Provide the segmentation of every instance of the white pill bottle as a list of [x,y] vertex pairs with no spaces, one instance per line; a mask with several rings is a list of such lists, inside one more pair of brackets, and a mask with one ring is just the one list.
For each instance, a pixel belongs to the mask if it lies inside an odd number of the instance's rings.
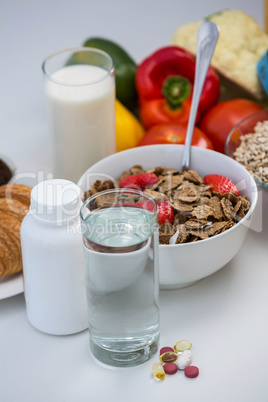
[[21,227],[21,243],[26,307],[26,311],[29,322],[37,329],[48,334],[59,335],[66,335],[76,333],[88,328],[83,249],[79,212],[81,205],[81,189],[75,184],[66,180],[53,179],[36,184],[31,193],[31,203],[29,212],[23,220]]

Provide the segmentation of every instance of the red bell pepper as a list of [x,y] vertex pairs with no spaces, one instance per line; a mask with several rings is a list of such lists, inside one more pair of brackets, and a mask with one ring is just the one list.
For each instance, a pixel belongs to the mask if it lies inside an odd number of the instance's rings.
[[[176,46],[168,46],[158,50],[141,62],[137,69],[136,76],[136,85],[139,97],[140,115],[143,124],[147,129],[153,125],[172,122],[175,123],[187,123],[189,117],[193,88],[196,62],[194,57],[184,49]],[[209,67],[200,100],[196,122],[198,121],[201,115],[218,101],[220,90],[219,78],[213,69]]]

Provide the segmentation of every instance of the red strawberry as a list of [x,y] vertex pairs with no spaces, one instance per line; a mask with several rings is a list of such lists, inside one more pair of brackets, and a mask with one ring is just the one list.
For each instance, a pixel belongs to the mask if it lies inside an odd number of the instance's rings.
[[[174,217],[174,210],[172,206],[166,201],[157,201],[158,209],[158,219],[159,225],[160,225],[164,223],[173,223]],[[155,205],[150,201],[147,201],[143,202],[139,202],[135,204],[135,206],[139,206],[148,210],[154,213],[155,211]]]
[[204,177],[203,180],[206,185],[210,185],[211,190],[213,190],[221,194],[234,192],[239,196],[240,196],[240,192],[239,191],[233,182],[228,178],[224,176],[216,174],[209,174]]
[[159,225],[163,224],[164,223],[173,223],[174,217],[174,210],[172,206],[166,201],[158,201],[157,203],[159,211],[158,216]]
[[120,184],[120,188],[124,188],[140,190],[144,190],[144,189],[149,187],[158,182],[158,178],[155,174],[149,173],[142,173],[144,174],[133,175],[127,176],[121,180]]
[[143,201],[135,203],[134,205],[148,210],[152,212],[153,213],[155,213],[156,210],[155,205],[153,201],[147,200],[149,201]]

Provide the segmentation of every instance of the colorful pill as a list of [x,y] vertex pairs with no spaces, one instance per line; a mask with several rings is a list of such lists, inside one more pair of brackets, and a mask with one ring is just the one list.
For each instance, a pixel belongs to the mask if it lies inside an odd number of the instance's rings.
[[183,352],[183,351],[191,349],[192,345],[192,343],[188,340],[181,340],[177,342],[174,346],[174,350],[178,352]]
[[194,378],[198,376],[199,375],[199,371],[198,367],[194,366],[189,366],[187,367],[186,367],[184,371],[186,376],[190,378]]
[[172,363],[167,363],[163,365],[164,370],[166,374],[175,374],[177,372],[178,368],[176,364]]
[[162,347],[160,350],[160,356],[165,353],[168,352],[174,352],[174,349],[172,347],[166,346],[168,347]]
[[178,354],[175,352],[167,352],[163,353],[160,357],[160,361],[165,364],[166,363],[174,363],[178,358]]
[[165,377],[165,371],[163,367],[160,363],[154,363],[152,367],[152,372],[155,378],[161,380],[163,380]]
[[192,360],[192,352],[189,350],[185,350],[179,355],[177,365],[178,365],[178,369],[183,370],[191,364]]

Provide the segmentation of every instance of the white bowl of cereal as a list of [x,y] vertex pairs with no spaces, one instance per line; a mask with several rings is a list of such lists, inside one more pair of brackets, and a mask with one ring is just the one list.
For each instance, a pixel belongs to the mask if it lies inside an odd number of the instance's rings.
[[225,142],[225,153],[229,156],[237,161],[241,164],[248,170],[255,180],[258,185],[268,191],[268,109],[263,109],[248,116],[235,125],[228,135]]
[[[170,201],[174,207],[175,217],[172,225],[168,224],[160,225],[160,236],[165,244],[160,243],[159,252],[160,265],[159,272],[160,289],[175,289],[190,285],[214,273],[226,265],[236,254],[242,245],[250,225],[251,217],[257,203],[257,189],[256,184],[249,172],[233,159],[214,151],[197,147],[192,147],[190,169],[196,171],[199,176],[203,177],[209,174],[218,174],[231,179],[239,190],[241,197],[234,196],[234,204],[230,207],[234,216],[227,219],[228,212],[224,215],[222,224],[218,214],[220,205],[214,205],[209,199],[214,197],[225,198],[229,202],[231,197],[208,194],[208,190],[202,185],[202,191],[199,191],[198,184],[193,183],[189,177],[174,180],[173,176],[180,176],[182,163],[183,145],[151,145],[131,149],[114,154],[103,159],[92,166],[85,172],[79,180],[78,184],[84,192],[91,191],[101,191],[110,186],[118,186],[118,180],[124,171],[128,171],[135,165],[141,165],[143,170],[132,170],[131,174],[149,171],[158,174],[159,182],[144,190],[154,196],[156,191],[164,199]],[[195,193],[202,193],[200,198],[186,199],[192,195],[188,193],[177,199],[180,205],[176,205],[176,195],[181,186],[185,186],[185,181],[190,183]],[[168,182],[174,183],[172,192],[170,194],[167,188]],[[188,202],[193,208],[181,206],[181,200]],[[186,223],[184,215],[190,219],[190,230]],[[188,239],[185,234],[186,226],[189,232]],[[156,170],[155,167],[161,167],[165,170]],[[171,244],[174,240],[181,243]],[[241,205],[239,211],[238,199]],[[90,194],[86,192],[85,197]],[[218,211],[214,213],[214,209]]]

